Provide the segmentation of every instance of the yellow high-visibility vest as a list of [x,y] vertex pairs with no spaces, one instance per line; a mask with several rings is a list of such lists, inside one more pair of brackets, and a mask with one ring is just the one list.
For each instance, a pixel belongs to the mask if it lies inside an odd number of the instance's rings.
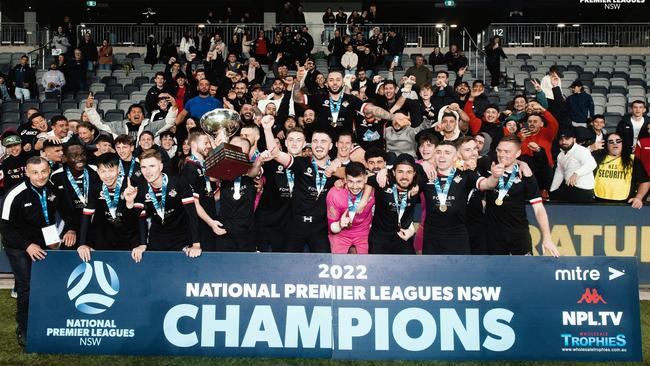
[[607,155],[599,165],[596,171],[595,178],[595,186],[594,190],[595,196],[602,199],[622,201],[627,199],[630,193],[632,182],[632,177],[633,163],[628,168],[624,169],[621,157],[615,157]]

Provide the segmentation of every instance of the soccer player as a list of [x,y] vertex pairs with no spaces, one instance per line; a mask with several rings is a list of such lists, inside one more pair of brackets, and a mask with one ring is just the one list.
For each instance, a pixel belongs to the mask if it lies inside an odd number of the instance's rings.
[[[257,191],[254,179],[259,175],[261,164],[271,159],[271,154],[267,151],[261,153],[247,173],[231,181],[221,180],[219,221],[226,233],[217,234],[216,241],[216,251],[227,251],[252,252],[256,250],[254,230],[254,207]],[[230,140],[230,144],[241,148],[243,153],[249,156],[251,146],[248,140],[241,136],[235,136]]]
[[[291,199],[295,185],[295,171],[290,168],[286,169],[274,159],[263,164],[263,178],[264,186],[258,206],[255,213],[258,250],[263,251],[283,252],[287,250],[286,245],[288,227],[287,225],[291,216]],[[303,130],[298,127],[288,131],[284,144],[288,153],[294,158],[301,156],[306,140]],[[271,127],[264,129],[266,144],[269,148],[275,144]]]
[[345,168],[345,180],[346,186],[342,188],[334,188],[329,191],[327,197],[327,216],[330,233],[329,238],[331,246],[331,252],[335,254],[368,254],[368,237],[372,220],[372,209],[374,205],[374,198],[371,197],[363,211],[357,213],[362,197],[367,179],[366,169],[363,164],[356,162],[350,162]]
[[[55,187],[64,198],[62,205],[68,206],[63,209],[62,219],[73,227],[76,233],[79,231],[82,214],[89,201],[90,193],[99,190],[100,181],[94,166],[87,165],[87,157],[85,149],[78,144],[64,146],[65,166],[52,173],[51,180]],[[65,247],[73,247],[76,241],[64,240]]]
[[505,136],[497,145],[497,158],[499,163],[505,170],[504,175],[500,178],[496,189],[486,191],[486,207],[485,211],[488,235],[488,246],[489,254],[496,255],[532,255],[532,242],[525,207],[527,203],[531,204],[542,235],[542,252],[549,251],[551,255],[558,257],[559,253],[551,238],[550,228],[546,211],[543,205],[536,179],[528,167],[520,169],[520,165],[516,159],[521,155],[521,140],[516,136]]
[[[142,258],[145,250],[162,251],[184,251],[188,257],[198,257],[202,253],[199,240],[197,215],[192,191],[187,183],[175,176],[169,176],[162,172],[163,168],[162,158],[159,152],[152,149],[142,153],[140,157],[140,163],[143,176],[145,180],[137,189],[137,196],[132,206],[140,210],[140,245],[132,249],[132,257],[137,264]],[[151,226],[147,226],[147,218],[151,218]]]
[[[368,185],[374,188],[375,210],[369,235],[369,254],[415,254],[412,237],[415,233],[413,222],[414,204],[419,201],[418,196],[411,191],[418,183],[415,159],[410,154],[400,154],[396,159],[392,169],[368,178]],[[382,180],[381,175],[385,176],[381,185],[377,180]]]
[[[328,153],[332,148],[332,140],[329,134],[321,130],[315,130],[312,135],[311,145],[313,157],[295,157],[283,152],[278,152],[275,158],[285,169],[293,169],[295,182],[292,203],[292,218],[290,219],[287,240],[288,251],[295,252],[303,252],[306,244],[311,252],[324,253],[331,251],[328,236],[326,212],[326,197],[329,190],[338,178],[333,175],[338,165],[330,161]],[[265,130],[272,128],[274,120],[270,115],[262,118],[262,124]]]
[[[133,187],[130,179],[121,177],[118,154],[113,153],[101,154],[97,159],[97,172],[101,181],[100,189],[90,192],[89,202],[83,210],[79,240],[78,254],[83,261],[90,261],[92,250],[131,250],[138,245],[140,240],[138,222],[140,211],[133,209],[135,194],[135,189],[126,190]],[[132,207],[127,209],[127,204]]]
[[[467,205],[467,219],[466,224],[469,236],[471,254],[476,255],[484,255],[488,254],[486,240],[486,232],[483,201],[486,192],[474,188],[469,194]],[[475,139],[466,135],[460,139],[458,150],[460,160],[457,166],[462,170],[466,170],[477,171],[478,160],[479,154],[478,145]]]
[[114,141],[115,143],[115,150],[120,158],[119,165],[119,172],[122,177],[131,179],[131,184],[136,188],[142,180],[142,174],[137,158],[134,157],[135,141],[130,135],[123,134],[116,137]]
[[221,227],[221,223],[216,220],[217,215],[215,198],[216,186],[216,181],[211,180],[206,174],[205,161],[212,148],[209,136],[201,131],[194,131],[190,133],[189,140],[191,152],[190,156],[186,159],[180,175],[189,185],[192,188],[197,214],[200,220],[198,225],[201,247],[202,251],[215,251],[215,235],[221,235],[225,234],[225,230]]
[[466,226],[466,215],[468,198],[470,193],[473,189],[485,190],[493,188],[498,184],[498,179],[503,173],[503,167],[495,164],[492,165],[492,175],[485,179],[472,170],[456,170],[458,152],[455,144],[450,141],[443,141],[435,146],[435,154],[436,178],[432,180],[428,179],[424,173],[419,175],[419,189],[423,193],[426,206],[426,219],[424,223],[423,254],[450,254],[465,255],[470,254],[470,245],[468,232]]
[[[16,332],[19,344],[24,348],[27,337],[27,326],[29,301],[31,266],[33,261],[46,259],[46,247],[56,247],[61,240],[57,231],[55,219],[57,212],[61,213],[62,204],[67,198],[49,182],[50,170],[49,163],[44,159],[36,156],[27,159],[25,173],[28,178],[8,191],[3,202],[2,217],[0,224],[0,231],[2,235],[2,243],[15,277],[15,287],[17,294],[16,321],[18,325]],[[75,232],[67,222],[62,231],[66,233],[63,239],[69,241],[65,244],[74,245]]]
[[301,84],[304,84],[304,77],[306,73],[304,67],[300,67],[293,88],[293,101],[305,107],[306,106],[315,111],[317,118],[317,128],[324,130],[332,138],[337,138],[342,131],[352,131],[352,123],[351,112],[364,113],[369,110],[376,118],[396,122],[400,125],[405,125],[410,124],[409,118],[401,113],[393,114],[381,108],[368,103],[365,103],[353,95],[343,93],[343,75],[341,71],[334,70],[330,71],[327,77],[327,85],[328,93],[323,95],[319,94],[307,96],[301,92]]

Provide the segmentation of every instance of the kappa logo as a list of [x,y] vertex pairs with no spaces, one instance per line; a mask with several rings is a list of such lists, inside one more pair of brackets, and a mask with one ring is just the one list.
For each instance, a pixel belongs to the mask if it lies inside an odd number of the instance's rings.
[[[118,293],[120,289],[119,279],[115,271],[111,266],[100,261],[94,261],[92,266],[90,263],[81,263],[73,270],[69,277],[67,282],[68,296],[71,301],[73,301],[77,310],[83,313],[93,315],[102,313],[112,306],[114,302],[114,298]],[[85,293],[94,277],[102,293]],[[110,280],[107,278],[106,273],[108,273]]]
[[599,303],[606,304],[607,304],[603,297],[599,294],[597,289],[595,288],[586,288],[580,299],[576,302],[578,303],[597,304]]

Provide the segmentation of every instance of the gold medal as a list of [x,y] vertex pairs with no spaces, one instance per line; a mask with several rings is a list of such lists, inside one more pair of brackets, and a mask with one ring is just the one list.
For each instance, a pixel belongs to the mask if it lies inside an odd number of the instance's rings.
[[503,204],[503,200],[498,198],[495,200],[495,204],[498,206],[504,205]]
[[439,206],[439,210],[442,212],[446,212],[448,207],[447,206],[446,204],[443,204]]

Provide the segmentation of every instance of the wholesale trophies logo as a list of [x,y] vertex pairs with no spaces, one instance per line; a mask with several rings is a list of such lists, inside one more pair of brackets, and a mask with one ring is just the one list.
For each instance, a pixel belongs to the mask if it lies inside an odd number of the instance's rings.
[[[81,263],[73,270],[68,279],[67,286],[69,299],[74,301],[75,306],[77,310],[83,313],[93,315],[102,313],[113,305],[115,296],[119,291],[120,287],[118,277],[115,271],[111,266],[100,261],[94,261],[92,265],[89,263]],[[94,277],[100,289],[90,285]]]

